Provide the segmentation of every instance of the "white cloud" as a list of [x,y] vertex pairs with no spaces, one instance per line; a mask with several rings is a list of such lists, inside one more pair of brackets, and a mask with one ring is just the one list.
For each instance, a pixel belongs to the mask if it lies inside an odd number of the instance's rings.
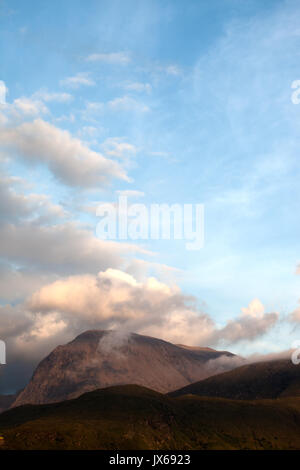
[[52,219],[58,219],[66,216],[66,212],[61,206],[52,203],[49,196],[42,194],[38,194],[32,193],[26,194],[18,192],[14,189],[14,184],[17,183],[26,186],[26,182],[21,180],[21,181],[11,177],[0,177],[0,222],[7,221],[13,221],[17,219],[24,220],[28,218],[35,220],[42,217],[49,222]]
[[134,197],[132,198],[137,198],[144,197],[145,193],[141,191],[135,190],[118,190],[117,193],[120,196],[125,196],[129,198]]
[[91,328],[95,327],[123,329],[160,337],[172,342],[198,345],[231,344],[244,340],[251,340],[264,334],[275,324],[278,318],[277,314],[265,314],[260,318],[245,315],[229,322],[222,328],[218,328],[212,319],[206,314],[197,308],[195,299],[184,295],[176,284],[170,286],[152,277],[140,282],[130,275],[119,270],[109,269],[96,275],[72,276],[55,282],[43,287],[31,297],[28,303],[28,307],[32,312],[48,314],[55,312],[60,312],[62,318],[72,324],[81,322],[81,328]]
[[142,103],[128,96],[124,96],[122,97],[116,98],[108,102],[108,106],[111,110],[118,111],[124,111],[143,112],[141,113],[147,112],[151,109],[150,108]]
[[79,273],[90,272],[94,273],[109,267],[121,267],[125,262],[125,258],[135,254],[151,254],[148,251],[136,245],[111,241],[104,241],[97,238],[88,230],[73,222],[68,222],[55,225],[40,225],[32,221],[25,221],[21,224],[3,223],[0,227],[0,236],[1,240],[0,251],[0,256],[4,259],[17,265],[30,267],[50,273]]
[[151,109],[146,105],[131,97],[127,96],[123,96],[111,100],[107,102],[87,102],[83,111],[81,112],[83,120],[92,122],[96,124],[98,121],[94,118],[105,111],[118,112],[127,112],[144,113],[149,111]]
[[106,185],[113,177],[129,181],[125,172],[118,163],[110,160],[98,153],[90,149],[86,146],[77,138],[72,137],[68,131],[64,131],[38,118],[32,122],[24,123],[18,126],[9,128],[10,127],[0,129],[0,145],[15,152],[26,161],[33,164],[42,163],[46,164],[51,172],[60,180],[64,183],[71,186],[92,187]]
[[30,334],[32,337],[36,337],[40,340],[42,340],[53,337],[61,332],[66,329],[67,323],[59,317],[59,315],[55,313],[53,313],[46,315],[37,315],[32,329],[31,330]]
[[91,62],[102,62],[112,64],[126,65],[127,64],[131,61],[131,59],[128,53],[122,52],[119,52],[115,53],[98,53],[90,54],[86,59],[86,61]]
[[255,298],[257,299],[253,299],[246,308],[242,308],[241,310],[244,315],[247,315],[253,318],[257,318],[258,319],[263,317],[265,312],[265,309],[262,303],[259,299]]
[[179,67],[176,65],[173,64],[166,66],[164,69],[167,74],[172,75],[176,75],[174,76],[180,75],[181,71]]
[[38,99],[23,97],[14,100],[13,104],[11,105],[11,109],[12,113],[15,110],[20,111],[22,114],[30,116],[37,116],[41,114],[45,114],[49,112],[43,101],[42,101]]
[[87,72],[81,72],[83,73],[78,73],[74,76],[68,77],[60,81],[60,85],[69,87],[73,88],[77,88],[81,86],[94,86],[95,84],[94,80],[90,78],[90,74]]
[[[6,119],[9,118],[14,122],[23,120],[25,118],[36,117],[50,112],[44,102],[54,102],[67,103],[73,99],[72,94],[66,93],[49,92],[46,90],[40,90],[31,95],[30,97],[22,96],[20,98],[16,98],[12,103],[6,103],[2,99],[3,110],[6,115]],[[1,81],[0,83],[0,105],[1,103]]]
[[151,85],[148,83],[135,82],[124,85],[124,87],[125,89],[134,91],[138,92],[142,92],[151,93],[152,89]]
[[293,312],[292,312],[290,316],[290,320],[293,322],[300,323],[300,308],[295,309]]
[[109,138],[105,140],[101,146],[106,155],[110,156],[111,157],[123,158],[128,157],[137,153],[137,149],[134,145],[127,142],[122,141],[122,139],[118,138]]
[[54,121],[59,123],[60,122],[69,122],[74,123],[76,119],[74,114],[72,113],[71,113],[68,115],[65,114],[53,119],[55,120]]
[[94,118],[105,109],[105,104],[101,102],[88,102],[85,104],[85,108],[81,112],[81,116],[84,121],[88,121],[98,125],[98,120]]
[[44,285],[54,281],[58,277],[54,274],[44,273],[38,270],[34,270],[30,265],[28,268],[15,267],[8,263],[0,262],[0,293],[1,301],[9,302],[13,304],[17,304],[24,301],[24,299],[31,295]]
[[104,272],[100,272],[97,276],[73,276],[57,281],[42,288],[32,296],[28,303],[28,307],[32,312],[48,314],[55,312],[60,312],[62,318],[71,325],[80,321],[83,328],[100,326],[106,328],[117,326],[132,330],[150,334],[159,329],[160,335],[176,341],[180,339],[189,337],[189,341],[195,341],[195,333],[199,341],[199,336],[207,334],[212,327],[212,322],[206,315],[199,312],[194,312],[189,306],[189,299],[183,296],[177,286],[170,287],[154,278],[148,278],[143,282],[139,282],[132,276],[116,269],[109,269]]
[[45,90],[41,90],[35,93],[34,93],[33,97],[35,97],[41,100],[46,102],[50,102],[54,101],[55,102],[66,103],[72,101],[73,97],[71,94],[67,93],[53,92],[49,92]]
[[252,340],[268,332],[277,322],[279,318],[279,314],[277,312],[271,313],[265,313],[265,308],[259,299],[253,299],[247,307],[241,309],[242,315],[228,322],[224,327],[217,330],[214,334],[213,340],[218,342],[233,343],[245,340]]
[[0,105],[6,103],[6,95],[8,91],[7,87],[6,86],[4,81],[0,80]]

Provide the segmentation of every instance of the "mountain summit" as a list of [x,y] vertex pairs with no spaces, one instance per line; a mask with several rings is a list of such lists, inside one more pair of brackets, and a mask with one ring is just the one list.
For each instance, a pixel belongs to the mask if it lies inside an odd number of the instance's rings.
[[230,369],[230,359],[237,357],[230,353],[225,351],[220,352],[204,348],[189,348],[180,346],[155,338],[132,333],[128,334],[123,334],[113,331],[90,330],[80,335],[69,343],[58,347],[38,365],[30,382],[17,398],[13,405],[51,403],[75,398],[86,392],[114,385],[133,384],[144,386],[163,393],[169,392],[205,378],[224,370],[219,368],[217,359],[225,358],[226,370]]

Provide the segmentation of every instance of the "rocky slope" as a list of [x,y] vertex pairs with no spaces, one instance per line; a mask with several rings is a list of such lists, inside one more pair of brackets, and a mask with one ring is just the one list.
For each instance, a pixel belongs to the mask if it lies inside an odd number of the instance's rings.
[[160,392],[168,392],[209,376],[220,371],[215,365],[215,361],[224,357],[228,362],[225,367],[230,368],[230,359],[235,357],[230,353],[203,349],[189,349],[178,346],[159,339],[135,334],[121,336],[116,333],[107,331],[94,330],[85,332],[66,345],[59,346],[39,364],[30,382],[17,398],[13,406],[18,406],[24,404],[41,404],[61,401],[77,397],[86,392],[113,385],[130,384],[138,384]]

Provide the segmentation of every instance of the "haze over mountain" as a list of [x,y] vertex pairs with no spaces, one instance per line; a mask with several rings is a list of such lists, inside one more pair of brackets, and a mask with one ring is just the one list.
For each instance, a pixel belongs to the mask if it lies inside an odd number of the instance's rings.
[[171,396],[179,396],[189,394],[201,396],[218,397],[243,400],[266,399],[270,399],[300,396],[300,367],[292,363],[290,359],[281,359],[244,365],[233,370],[216,375],[184,387],[176,391],[170,393]]
[[[77,397],[86,392],[114,385],[129,384],[136,384],[148,387],[154,390],[165,393],[202,379],[236,365],[237,356],[225,351],[220,352],[205,348],[189,348],[175,345],[160,339],[136,334],[121,334],[117,332],[109,331],[91,330],[80,335],[68,344],[58,347],[38,365],[30,382],[17,398],[13,406],[18,406],[24,404],[41,404],[61,401]],[[218,362],[223,357],[225,361]]]
[[13,394],[15,395],[0,395],[0,413],[9,408],[16,399],[17,395],[18,394]]

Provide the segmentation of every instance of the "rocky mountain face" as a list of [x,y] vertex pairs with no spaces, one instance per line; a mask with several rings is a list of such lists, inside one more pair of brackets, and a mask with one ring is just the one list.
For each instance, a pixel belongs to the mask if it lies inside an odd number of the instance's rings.
[[191,394],[200,396],[215,397],[243,400],[270,399],[274,399],[288,397],[300,397],[300,365],[294,365],[289,358],[271,361],[259,362],[242,366],[230,371],[217,375],[187,386],[179,390],[170,393],[171,396],[178,396]]
[[234,367],[236,364],[231,365],[236,356],[228,352],[220,352],[204,348],[189,348],[175,345],[159,339],[135,334],[121,335],[117,332],[94,330],[85,332],[66,345],[59,346],[39,364],[29,384],[19,395],[13,405],[14,407],[24,404],[39,404],[55,402],[76,398],[86,392],[115,385],[130,384],[135,384],[147,387],[159,392],[166,393],[205,378],[215,373]]

